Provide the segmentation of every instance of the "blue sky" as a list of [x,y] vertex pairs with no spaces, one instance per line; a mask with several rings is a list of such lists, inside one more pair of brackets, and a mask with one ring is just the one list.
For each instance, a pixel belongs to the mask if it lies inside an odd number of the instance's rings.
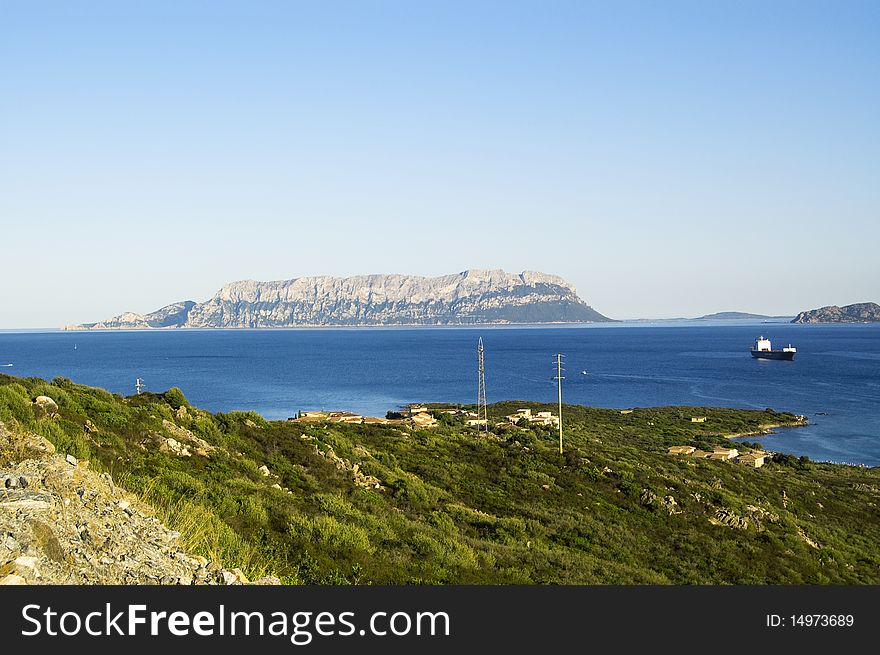
[[786,314],[821,305],[880,300],[880,2],[161,2],[0,2],[0,251],[6,274],[0,293],[0,328],[56,326],[108,317],[126,310],[145,312],[180,299],[206,300],[226,281],[385,272],[434,275],[474,268],[531,269],[564,275],[597,310],[616,318],[690,316],[724,309]]

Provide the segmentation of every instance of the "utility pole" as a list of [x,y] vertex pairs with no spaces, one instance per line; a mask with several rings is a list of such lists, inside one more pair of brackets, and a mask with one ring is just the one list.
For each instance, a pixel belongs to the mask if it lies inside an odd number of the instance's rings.
[[564,379],[561,359],[562,359],[562,355],[557,353],[556,364],[556,378],[558,385],[558,410],[559,448],[560,455],[563,453],[563,449],[562,398],[562,380]]
[[477,351],[478,359],[478,388],[477,409],[478,419],[485,420],[485,432],[489,431],[487,402],[486,395],[484,352],[482,337],[480,337],[478,343]]

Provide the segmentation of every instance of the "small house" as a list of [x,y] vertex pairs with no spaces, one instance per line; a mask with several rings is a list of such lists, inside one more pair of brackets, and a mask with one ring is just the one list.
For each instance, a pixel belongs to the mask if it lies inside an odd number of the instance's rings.
[[762,467],[765,463],[766,453],[760,452],[751,452],[737,457],[736,461],[745,465],[756,468]]
[[342,411],[337,412],[330,412],[328,418],[331,422],[340,423],[361,423],[364,417],[362,415],[350,412]]
[[300,410],[298,413],[297,419],[316,420],[320,420],[328,418],[328,413],[323,411],[304,411]]
[[724,461],[728,461],[736,458],[740,454],[736,448],[719,448],[721,447],[713,449],[715,450],[710,454],[710,459],[714,459]]
[[414,427],[419,428],[427,428],[436,426],[439,422],[434,417],[427,413],[418,413],[414,415],[410,419]]
[[506,416],[505,418],[512,423],[516,423],[524,419],[530,421],[532,417],[530,409],[518,409],[516,413]]

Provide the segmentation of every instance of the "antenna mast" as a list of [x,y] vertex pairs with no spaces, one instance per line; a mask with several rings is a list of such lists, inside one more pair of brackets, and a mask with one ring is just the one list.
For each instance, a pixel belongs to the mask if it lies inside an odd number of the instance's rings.
[[478,388],[477,409],[478,419],[485,420],[485,431],[489,432],[488,415],[488,411],[486,393],[485,375],[484,352],[482,337],[480,337],[478,343],[477,351],[478,359]]
[[558,424],[559,434],[559,451],[561,455],[563,453],[563,449],[562,398],[562,380],[564,379],[562,366],[561,363],[562,355],[557,353],[556,364],[556,374],[555,378],[558,384],[558,406],[559,420]]

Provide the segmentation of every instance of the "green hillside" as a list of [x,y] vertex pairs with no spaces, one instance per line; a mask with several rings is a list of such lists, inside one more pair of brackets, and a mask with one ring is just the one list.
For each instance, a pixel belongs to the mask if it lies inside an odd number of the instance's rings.
[[[0,419],[9,430],[32,431],[49,438],[60,452],[74,454],[150,503],[190,550],[255,576],[271,572],[289,583],[493,584],[503,583],[600,584],[843,584],[880,583],[880,470],[818,463],[785,455],[757,470],[737,463],[666,454],[669,445],[735,446],[723,435],[757,433],[768,425],[796,423],[794,415],[767,411],[677,407],[618,410],[565,406],[566,438],[564,455],[549,428],[508,429],[487,435],[466,427],[461,419],[439,414],[440,426],[415,431],[403,426],[268,422],[255,413],[213,414],[190,407],[180,390],[124,398],[62,379],[49,382],[0,375]],[[516,402],[490,406],[490,417],[499,418],[519,408],[556,409],[534,403]],[[32,401],[45,395],[57,402],[57,411],[46,412]],[[0,452],[0,469],[16,454]],[[691,416],[707,416],[706,423],[691,423]]]

